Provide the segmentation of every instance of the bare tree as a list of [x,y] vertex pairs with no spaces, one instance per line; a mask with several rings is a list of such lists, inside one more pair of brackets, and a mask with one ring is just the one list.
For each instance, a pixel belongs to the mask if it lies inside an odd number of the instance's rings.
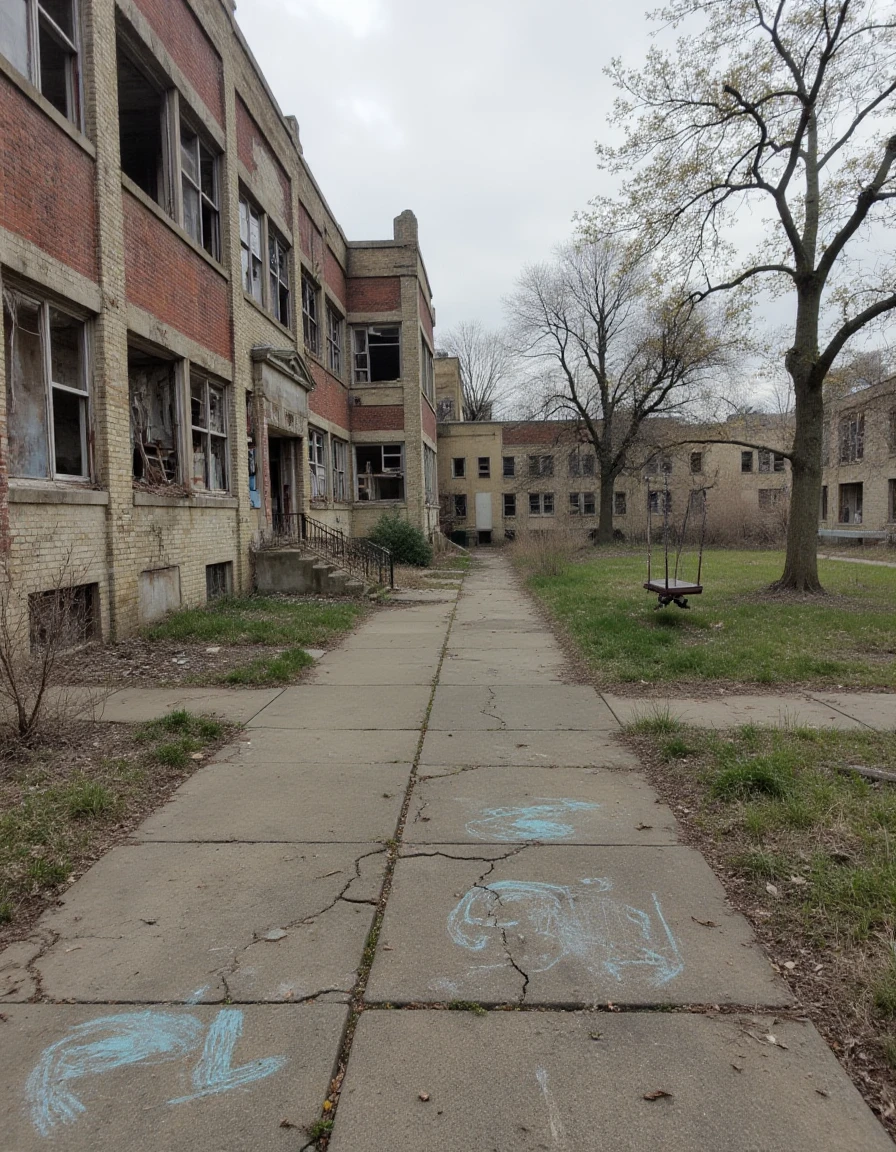
[[559,247],[553,263],[526,267],[508,304],[514,342],[521,355],[547,366],[537,383],[543,416],[578,420],[594,448],[600,482],[600,505],[597,539],[600,544],[612,541],[613,489],[645,421],[655,416],[680,413],[696,401],[702,389],[710,384],[725,360],[723,341],[713,333],[705,311],[657,291],[652,278],[647,255],[612,241],[604,240],[578,245]]
[[[795,432],[791,451],[793,491],[785,567],[778,588],[820,591],[817,569],[817,518],[821,483],[824,379],[850,338],[896,308],[893,256],[864,259],[862,246],[875,222],[885,223],[889,201],[896,197],[896,141],[892,121],[896,89],[896,13],[891,0],[671,0],[655,19],[674,28],[693,17],[699,30],[680,38],[674,51],[652,48],[642,69],[631,71],[615,60],[609,71],[621,93],[612,121],[625,128],[626,140],[618,147],[597,146],[600,167],[625,179],[622,201],[595,200],[591,220],[602,231],[611,223],[653,245],[666,266],[690,277],[695,297],[767,284],[796,301],[792,340],[784,361],[795,388]],[[763,236],[758,249],[745,257],[729,241],[734,223],[747,224]]]
[[456,357],[459,361],[465,420],[478,421],[491,419],[495,408],[505,396],[508,379],[512,368],[512,358],[502,335],[485,329],[478,321],[463,321],[447,331],[440,339],[438,355]]

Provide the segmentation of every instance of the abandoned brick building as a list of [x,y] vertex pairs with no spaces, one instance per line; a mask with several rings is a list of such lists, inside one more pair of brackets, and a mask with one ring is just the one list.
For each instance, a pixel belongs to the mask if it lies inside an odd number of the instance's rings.
[[232,0],[10,0],[0,11],[0,262],[4,323],[0,392],[0,547],[21,611],[67,567],[90,603],[93,629],[118,636],[173,607],[251,585],[253,541],[301,512],[349,534],[366,534],[384,510],[398,510],[427,532],[438,525],[432,296],[411,211],[397,216],[391,240],[349,241],[335,220],[303,157],[297,122],[282,114],[237,26]]

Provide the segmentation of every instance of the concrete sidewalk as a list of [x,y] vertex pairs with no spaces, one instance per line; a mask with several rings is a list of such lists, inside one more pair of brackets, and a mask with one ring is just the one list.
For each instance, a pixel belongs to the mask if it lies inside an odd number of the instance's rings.
[[[353,997],[364,994],[330,1146],[333,1152],[467,1152],[471,1149],[637,1152],[660,1144],[670,1152],[880,1152],[893,1146],[812,1026],[776,1016],[792,999],[700,854],[679,843],[675,821],[614,735],[628,705],[564,681],[564,655],[498,555],[491,555],[468,574],[459,598],[449,589],[377,615],[316,666],[311,682],[272,693],[139,694],[106,701],[106,719],[144,718],[183,705],[244,718],[242,737],[182,786],[171,801],[89,871],[43,919],[32,938],[0,955],[0,1152],[41,1149],[233,1152],[272,1147],[299,1152],[329,1090]],[[872,724],[876,706],[816,698],[810,722]],[[390,892],[366,988],[357,983],[384,880]],[[486,1014],[444,1011],[450,1001],[482,1003]]]

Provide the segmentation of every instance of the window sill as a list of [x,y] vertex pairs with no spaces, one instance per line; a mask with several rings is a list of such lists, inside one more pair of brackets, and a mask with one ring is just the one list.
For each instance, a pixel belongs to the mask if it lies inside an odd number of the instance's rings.
[[212,257],[171,217],[150,197],[122,171],[121,176],[121,186],[175,234],[198,256],[212,269],[226,281],[230,279],[229,273],[219,262]]
[[258,301],[250,294],[243,289],[243,299],[247,303],[256,311],[288,337],[291,347],[295,347],[296,343],[295,336],[292,330],[281,322]]
[[11,479],[9,490],[9,503],[40,504],[104,505],[109,504],[109,492],[73,483],[65,486],[52,482],[30,482]]
[[96,151],[92,142],[66,117],[57,110],[26,77],[17,71],[6,58],[0,55],[0,72],[29,99],[35,104],[85,152],[92,158],[96,159]]
[[237,497],[227,495],[217,496],[205,493],[196,493],[189,496],[175,496],[153,491],[142,491],[136,488],[133,492],[133,506],[149,507],[196,508],[229,509],[236,509],[239,504]]

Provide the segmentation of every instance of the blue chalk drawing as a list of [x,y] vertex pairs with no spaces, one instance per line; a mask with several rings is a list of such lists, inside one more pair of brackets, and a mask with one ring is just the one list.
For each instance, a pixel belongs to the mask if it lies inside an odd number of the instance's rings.
[[575,832],[575,827],[562,819],[575,812],[597,810],[600,804],[568,799],[546,799],[532,806],[484,809],[478,819],[468,822],[466,828],[468,834],[484,840],[504,842],[531,840],[561,840],[570,838]]
[[186,1000],[186,1003],[190,1005],[195,1005],[200,1004],[205,994],[210,990],[210,985],[206,985],[194,990]]
[[521,968],[529,973],[547,971],[563,959],[577,959],[595,976],[605,972],[621,983],[630,976],[641,976],[652,987],[662,986],[680,974],[684,967],[677,941],[665,921],[657,895],[652,894],[653,910],[652,914],[625,904],[610,896],[612,881],[607,878],[589,878],[572,887],[531,881],[503,880],[470,889],[451,912],[446,926],[454,943],[472,952],[484,953],[492,942],[496,952],[505,950],[508,930],[516,930],[521,941],[514,949]]
[[[201,1045],[204,1030],[202,1022],[191,1015],[147,1010],[142,1012],[113,1015],[96,1019],[75,1027],[69,1034],[46,1049],[28,1079],[25,1094],[34,1126],[42,1136],[49,1136],[58,1124],[72,1124],[87,1109],[73,1091],[73,1082],[135,1064],[151,1066],[184,1058]],[[193,1074],[194,1094],[169,1103],[179,1103],[247,1084],[270,1075],[284,1065],[286,1059],[278,1057],[255,1061],[235,1070],[229,1066],[233,1048],[242,1030],[242,1011],[222,1010],[209,1030],[201,1058]]]
[[232,1054],[243,1028],[243,1014],[242,1010],[226,1009],[220,1012],[208,1032],[201,1058],[191,1076],[195,1091],[192,1095],[171,1099],[169,1104],[180,1104],[206,1096],[222,1093],[267,1077],[280,1070],[286,1062],[284,1057],[272,1057],[256,1060],[236,1068],[231,1067]]

